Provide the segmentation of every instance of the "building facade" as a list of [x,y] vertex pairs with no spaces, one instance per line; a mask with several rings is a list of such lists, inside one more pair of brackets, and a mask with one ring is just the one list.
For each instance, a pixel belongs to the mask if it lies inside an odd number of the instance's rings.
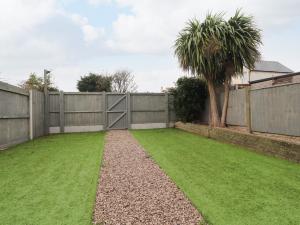
[[296,72],[298,73],[292,73],[275,77],[267,78],[259,80],[252,81],[250,82],[251,88],[252,90],[278,86],[290,84],[300,83],[300,72]]
[[244,68],[243,74],[232,79],[232,85],[245,85],[250,84],[250,82],[281,76],[288,74],[293,73],[293,71],[280,63],[275,61],[259,61],[255,63],[255,66],[253,70],[249,70],[248,68]]

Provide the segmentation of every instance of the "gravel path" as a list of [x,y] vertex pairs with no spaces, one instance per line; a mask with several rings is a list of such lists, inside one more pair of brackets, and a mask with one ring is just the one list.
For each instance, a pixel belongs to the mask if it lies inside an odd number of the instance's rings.
[[201,218],[199,213],[176,186],[165,174],[147,155],[143,149],[128,131],[121,131],[109,131],[106,138],[100,181],[98,188],[94,213],[94,223],[98,224],[113,225],[198,225]]

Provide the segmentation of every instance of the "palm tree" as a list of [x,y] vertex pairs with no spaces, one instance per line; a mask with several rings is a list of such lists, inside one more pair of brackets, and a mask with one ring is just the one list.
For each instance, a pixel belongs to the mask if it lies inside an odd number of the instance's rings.
[[205,20],[201,23],[196,19],[190,20],[185,28],[180,32],[175,44],[175,55],[177,56],[180,65],[183,70],[190,72],[194,75],[204,77],[207,82],[208,86],[210,100],[211,114],[211,126],[220,126],[220,118],[218,113],[216,92],[215,89],[215,85],[223,65],[224,57],[223,59],[222,45],[221,40],[224,40],[223,24],[222,14],[216,14],[214,15],[208,14]]
[[[246,16],[238,9],[234,16],[230,18],[227,22],[222,19],[223,14],[207,15],[206,19],[201,23],[196,19],[189,21],[187,25],[179,35],[175,43],[175,53],[183,70],[190,72],[194,75],[206,78],[209,92],[211,112],[211,126],[225,126],[228,105],[230,84],[232,77],[242,74],[244,65],[251,70],[256,60],[259,59],[260,55],[258,48],[261,43],[261,39],[260,30],[255,27],[252,16]],[[218,112],[215,86],[220,83],[224,83],[224,100],[221,121]]]
[[222,41],[223,49],[225,55],[224,68],[224,99],[222,111],[221,122],[221,126],[225,127],[226,123],[227,110],[228,106],[229,94],[230,85],[232,77],[237,76],[243,73],[244,66],[249,69],[253,69],[255,63],[260,57],[260,53],[258,49],[261,43],[262,45],[260,30],[256,26],[251,16],[246,16],[239,10],[237,10],[234,16],[229,19],[224,25],[224,29],[225,34]]

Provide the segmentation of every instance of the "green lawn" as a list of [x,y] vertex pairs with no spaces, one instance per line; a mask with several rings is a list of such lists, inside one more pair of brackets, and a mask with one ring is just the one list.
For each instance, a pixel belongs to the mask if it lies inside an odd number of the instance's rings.
[[53,135],[22,144],[0,153],[0,225],[90,225],[92,220],[92,215],[96,192],[98,176],[103,147],[104,133],[91,133],[87,134],[73,134]]
[[226,144],[175,129],[162,129],[160,130],[146,130],[132,131],[133,134],[154,159],[166,172],[176,184],[180,187],[199,210],[209,224],[222,225],[300,225],[300,165],[286,161],[258,154],[234,145]]

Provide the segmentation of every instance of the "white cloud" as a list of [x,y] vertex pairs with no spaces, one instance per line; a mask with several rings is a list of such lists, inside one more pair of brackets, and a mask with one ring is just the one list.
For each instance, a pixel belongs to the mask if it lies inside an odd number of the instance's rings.
[[202,19],[209,11],[216,12],[226,12],[226,16],[232,15],[236,9],[241,8],[247,14],[254,15],[255,19],[260,27],[267,32],[276,30],[300,18],[298,11],[300,7],[300,0],[282,0],[274,2],[270,0],[260,1],[262,0],[247,1],[241,0],[231,1],[209,0],[211,1],[188,0],[150,0],[117,0],[118,6],[126,6],[132,8],[132,14],[123,14],[119,15],[117,20],[113,23],[114,32],[114,36],[107,42],[109,47],[127,52],[142,53],[157,53],[166,52],[170,50],[178,33],[184,26],[185,22],[189,19],[194,17]]
[[46,20],[51,16],[55,14],[55,0],[42,0],[44,1],[36,0],[29,0],[25,1],[15,0],[8,1],[0,1],[0,39],[12,37],[10,36],[15,35],[24,32],[30,32],[32,28],[42,23]]
[[111,0],[87,0],[89,4],[93,5],[106,4],[110,3],[113,1]]
[[[228,17],[233,14],[236,8],[242,7],[244,12],[254,15],[258,25],[263,29],[263,40],[265,44],[262,48],[265,59],[280,61],[295,70],[300,69],[297,55],[300,50],[300,45],[298,44],[300,15],[298,11],[300,7],[300,0],[255,0],[251,1],[241,0],[228,1],[216,0],[205,1],[191,0],[86,0],[85,3],[99,7],[105,4],[111,4],[114,13],[121,9],[115,21],[105,21],[108,17],[102,17],[101,13],[95,20],[95,15],[90,16],[88,11],[77,9],[72,12],[72,7],[68,8],[68,4],[84,4],[80,0],[0,0],[0,78],[13,83],[18,83],[27,77],[30,72],[41,72],[45,68],[53,69],[58,86],[65,90],[76,90],[76,81],[80,76],[90,72],[96,72],[105,71],[112,72],[120,68],[129,68],[135,75],[140,91],[159,91],[161,87],[171,86],[178,76],[182,74],[174,57],[172,47],[178,33],[184,26],[187,20],[194,17],[203,19],[208,11],[217,12],[224,11]],[[100,23],[96,19],[102,20],[100,24],[105,24],[106,30],[96,25]]]
[[175,85],[175,81],[182,75],[179,68],[175,67],[171,68],[159,69],[154,68],[153,70],[146,70],[148,69],[134,71],[136,75],[135,78],[136,82],[138,85],[138,91],[145,92],[160,92],[164,89],[169,87],[173,87]]
[[88,43],[94,41],[103,36],[105,32],[103,28],[98,28],[91,25],[86,17],[83,17],[77,14],[71,14],[70,17],[75,24],[79,25],[82,31],[84,36],[84,40]]
[[0,1],[0,50],[0,67],[1,77],[5,76],[5,80],[11,81],[20,81],[21,76],[16,76],[15,72],[18,70],[27,70],[29,74],[32,70],[28,67],[34,63],[37,65],[44,62],[51,57],[62,58],[57,53],[59,50],[58,44],[54,42],[50,43],[44,39],[39,38],[34,36],[35,32],[35,28],[40,26],[56,14],[56,2],[53,0],[44,0],[46,1],[32,0],[23,1],[15,0],[11,0],[9,1]]
[[83,58],[92,57],[101,48],[101,44],[94,42],[103,37],[104,31],[101,27],[96,27],[91,25],[87,18],[64,10],[59,3],[63,3],[56,0],[28,0],[24,1],[16,0],[0,0],[0,7],[0,76],[2,80],[16,84],[23,80],[32,72],[39,72],[46,68],[52,69],[61,68],[67,65],[71,67]]

